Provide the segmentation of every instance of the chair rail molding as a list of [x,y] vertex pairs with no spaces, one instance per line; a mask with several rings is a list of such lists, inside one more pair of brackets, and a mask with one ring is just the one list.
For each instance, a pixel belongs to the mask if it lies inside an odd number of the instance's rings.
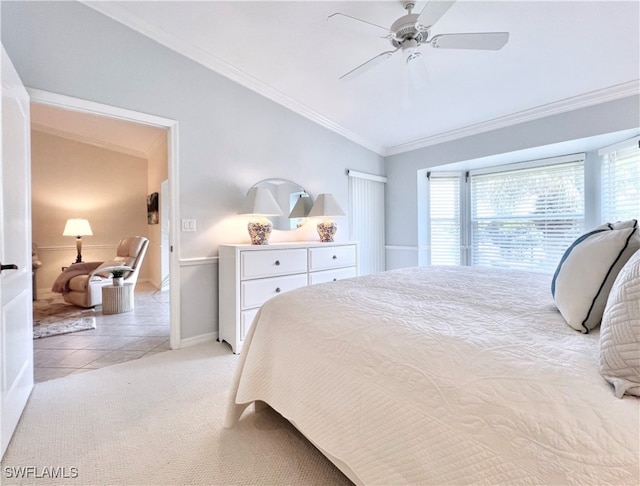
[[420,250],[428,248],[426,247],[413,246],[399,245],[385,245],[385,249],[387,250],[398,251],[418,251]]
[[218,264],[219,260],[219,256],[215,256],[211,257],[189,258],[179,259],[179,263],[181,267],[198,266]]
[[[77,247],[74,245],[38,245],[38,252],[45,251],[67,251],[72,250],[76,253]],[[111,244],[88,245],[83,243],[82,247],[83,251],[87,249],[102,250],[113,250],[117,248],[117,243]]]

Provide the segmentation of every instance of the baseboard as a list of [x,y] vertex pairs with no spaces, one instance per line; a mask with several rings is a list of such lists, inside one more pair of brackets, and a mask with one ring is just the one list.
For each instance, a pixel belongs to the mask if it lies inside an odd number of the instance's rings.
[[203,343],[208,342],[214,341],[218,339],[218,332],[212,332],[197,336],[180,340],[180,348],[188,347],[191,346]]

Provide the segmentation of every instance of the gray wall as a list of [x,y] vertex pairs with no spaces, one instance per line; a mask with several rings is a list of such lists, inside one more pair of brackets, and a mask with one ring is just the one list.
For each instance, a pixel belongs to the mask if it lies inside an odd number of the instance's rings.
[[596,136],[640,127],[640,96],[633,96],[557,115],[432,146],[386,158],[387,191],[386,196],[386,219],[387,269],[419,265],[424,259],[426,240],[425,222],[426,200],[425,191],[426,185],[425,168],[465,161]]
[[[376,154],[201,66],[77,2],[12,2],[2,1],[2,42],[26,86],[172,119],[179,121],[179,217],[197,219],[198,232],[180,234],[180,258],[184,276],[181,283],[181,331],[182,339],[217,332],[217,263],[210,259],[200,264],[197,259],[216,256],[219,243],[237,243],[237,233],[227,231],[245,193],[252,184],[264,178],[280,177],[294,180],[314,195],[325,192],[333,193],[342,207],[348,207],[348,183],[345,170],[349,168],[377,174],[384,174],[384,159]],[[338,236],[348,235],[345,218]]]

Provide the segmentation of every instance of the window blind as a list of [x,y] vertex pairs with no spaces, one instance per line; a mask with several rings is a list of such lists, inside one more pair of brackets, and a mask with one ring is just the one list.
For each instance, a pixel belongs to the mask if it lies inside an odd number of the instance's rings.
[[553,273],[565,249],[584,231],[584,154],[565,158],[561,161],[525,164],[519,164],[510,170],[503,167],[500,172],[477,171],[471,173],[471,261],[473,265],[523,269]]
[[349,215],[351,239],[359,243],[359,274],[364,275],[385,271],[385,186],[386,178],[349,170]]
[[429,239],[430,265],[461,265],[461,226],[460,193],[461,180],[460,176],[441,176],[432,174],[429,178]]
[[601,222],[612,222],[640,218],[640,148],[638,148],[638,138],[620,146],[600,151],[601,161]]

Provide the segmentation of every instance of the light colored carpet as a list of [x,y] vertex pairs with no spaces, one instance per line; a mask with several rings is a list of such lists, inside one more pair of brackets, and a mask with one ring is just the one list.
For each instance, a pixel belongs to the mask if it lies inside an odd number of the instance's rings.
[[61,296],[56,296],[44,299],[40,299],[34,302],[33,317],[33,335],[34,339],[63,334],[90,329],[94,329],[96,325],[95,313],[94,309],[85,309],[66,303]]
[[[1,465],[1,484],[146,485],[316,484],[350,484],[347,478],[285,420],[269,408],[256,414],[251,406],[234,429],[222,428],[229,386],[238,359],[225,344],[211,342],[184,349],[166,352],[129,362],[37,384],[34,389],[19,425]],[[77,479],[39,479],[35,477],[18,481],[11,477],[18,467],[36,467],[36,474],[42,475],[45,467],[56,468],[70,475],[77,470]]]

